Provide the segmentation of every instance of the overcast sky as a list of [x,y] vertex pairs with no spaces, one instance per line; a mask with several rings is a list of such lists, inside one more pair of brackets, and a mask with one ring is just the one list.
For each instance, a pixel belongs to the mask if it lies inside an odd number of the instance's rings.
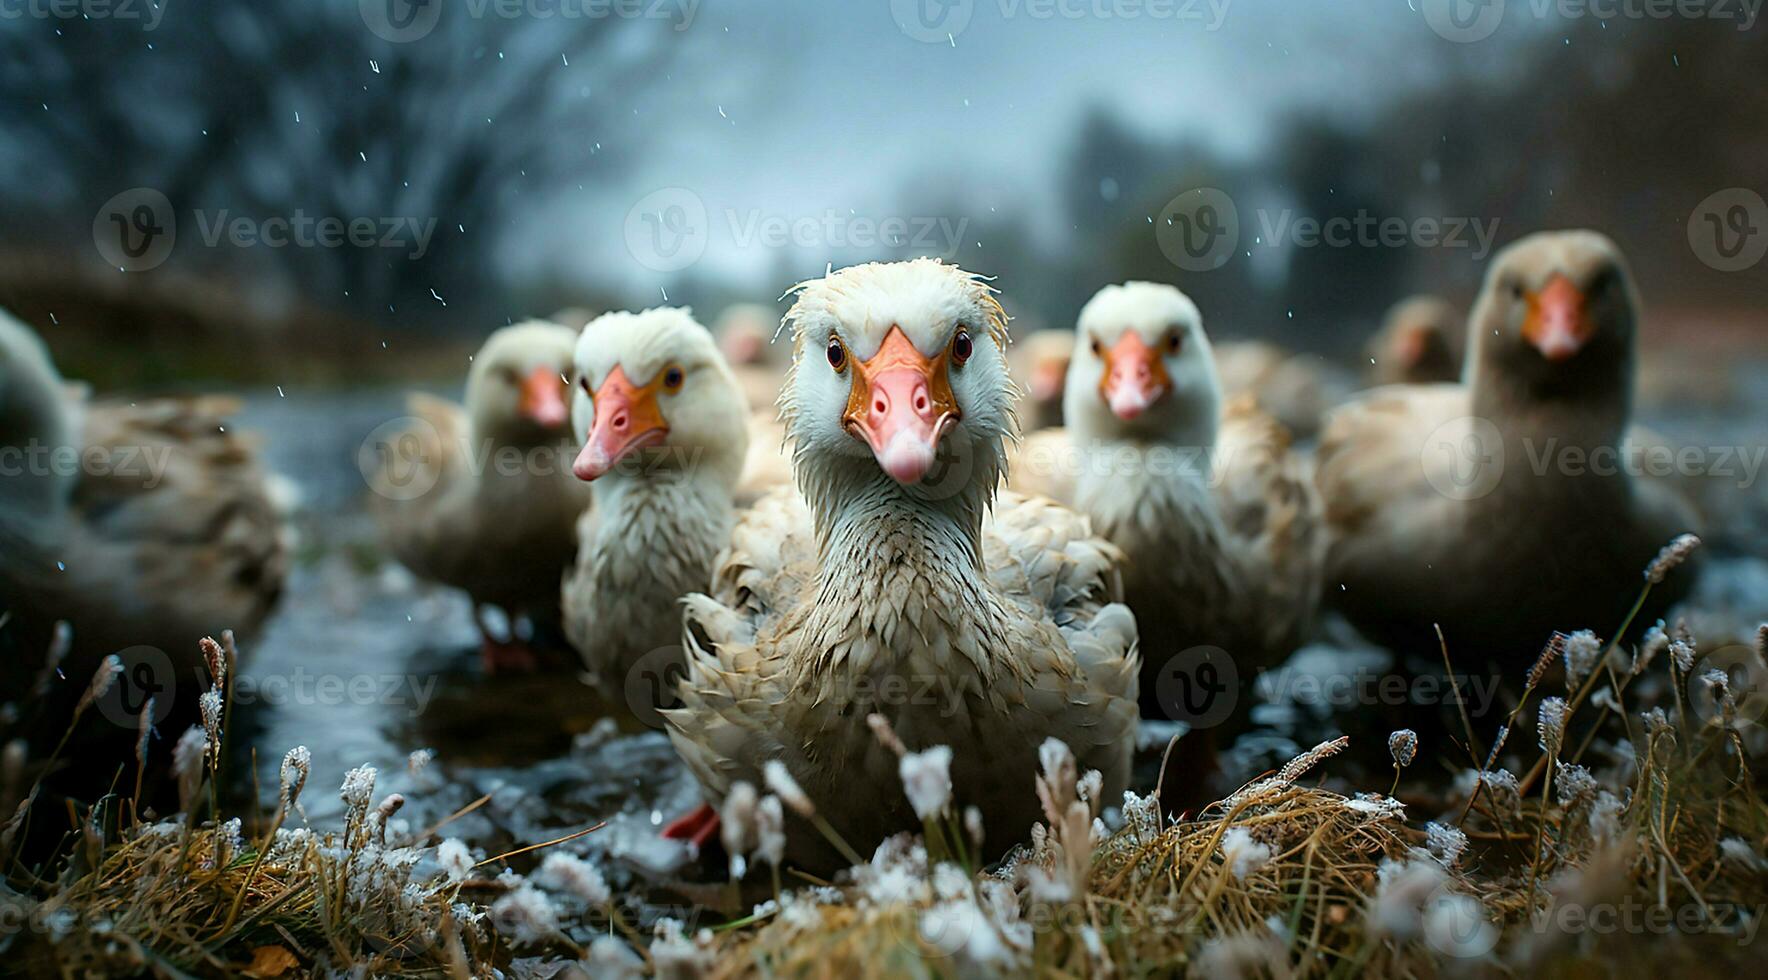
[[916,40],[899,23],[921,2],[937,15],[944,0],[703,0],[688,28],[695,44],[692,65],[656,80],[632,111],[654,124],[639,163],[615,186],[594,189],[566,204],[577,220],[547,223],[546,235],[512,257],[524,264],[554,262],[647,287],[669,278],[632,260],[620,235],[628,212],[643,195],[662,187],[688,187],[705,202],[712,230],[700,269],[732,275],[758,275],[776,260],[778,252],[738,246],[728,214],[819,218],[828,209],[886,218],[913,182],[961,176],[966,200],[1025,217],[1041,228],[1054,212],[1054,177],[1070,135],[1089,105],[1107,105],[1131,123],[1166,136],[1192,132],[1235,154],[1256,153],[1282,111],[1302,104],[1351,115],[1372,109],[1388,93],[1434,82],[1447,45],[1404,0],[1212,0],[1173,0],[1175,15],[1143,13],[1135,0],[958,0],[944,24],[963,28],[930,41]]

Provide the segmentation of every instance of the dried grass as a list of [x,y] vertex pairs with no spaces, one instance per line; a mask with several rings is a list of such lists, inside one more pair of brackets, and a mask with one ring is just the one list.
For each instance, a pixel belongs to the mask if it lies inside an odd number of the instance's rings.
[[[1382,792],[1347,795],[1324,788],[1324,776],[1346,739],[1329,741],[1181,823],[1165,821],[1152,798],[1128,794],[1113,808],[1060,742],[1045,744],[1037,786],[1045,817],[1029,843],[992,868],[973,867],[960,787],[943,780],[946,756],[925,750],[907,757],[925,833],[895,837],[833,883],[808,883],[777,865],[780,842],[766,831],[731,836],[771,873],[774,897],[745,918],[689,935],[675,921],[658,921],[648,942],[630,927],[594,869],[561,858],[553,875],[591,902],[553,904],[549,875],[474,877],[458,841],[437,855],[431,831],[403,842],[386,839],[397,797],[372,803],[372,770],[346,780],[344,827],[315,834],[298,807],[306,760],[291,752],[278,810],[247,840],[234,822],[209,819],[224,712],[212,712],[184,816],[151,824],[135,818],[134,801],[116,795],[72,816],[73,848],[54,874],[22,867],[6,853],[24,807],[0,843],[14,902],[36,927],[4,955],[41,973],[279,976],[344,971],[376,976],[554,975],[565,964],[594,976],[1155,976],[1532,975],[1539,972],[1689,970],[1711,973],[1761,963],[1754,932],[1768,909],[1768,808],[1754,782],[1764,734],[1718,675],[1689,678],[1688,656],[1638,657],[1609,644],[1564,699],[1545,698],[1545,668],[1530,671],[1521,697],[1486,751],[1464,718],[1464,760],[1404,732],[1392,742],[1396,775],[1403,759],[1416,784],[1402,791],[1412,810]],[[1551,699],[1563,708],[1563,727],[1512,738]],[[801,814],[815,805],[777,772],[766,787]],[[1452,791],[1422,775],[1467,767]],[[1606,908],[1623,920],[1605,932],[1589,916]],[[767,795],[752,810],[778,815],[780,801]],[[217,682],[229,675],[227,658],[210,657]]]

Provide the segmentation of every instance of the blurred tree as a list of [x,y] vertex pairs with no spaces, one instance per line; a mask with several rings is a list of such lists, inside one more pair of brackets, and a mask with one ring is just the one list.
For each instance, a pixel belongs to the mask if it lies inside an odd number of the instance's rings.
[[[0,131],[13,157],[45,173],[44,184],[9,182],[0,193],[18,231],[83,249],[95,213],[114,193],[142,185],[163,191],[179,215],[179,242],[168,267],[250,278],[253,292],[280,283],[284,293],[383,322],[458,321],[504,307],[488,261],[501,236],[521,231],[513,217],[565,183],[605,176],[620,160],[606,149],[642,139],[643,127],[620,107],[664,61],[686,53],[680,37],[660,22],[631,18],[504,17],[448,5],[427,36],[395,44],[371,31],[356,0],[293,4],[184,0],[166,7],[155,30],[117,19],[10,20],[0,32]],[[192,211],[213,218],[332,217],[435,223],[422,256],[409,224],[398,247],[239,248],[207,244]]]

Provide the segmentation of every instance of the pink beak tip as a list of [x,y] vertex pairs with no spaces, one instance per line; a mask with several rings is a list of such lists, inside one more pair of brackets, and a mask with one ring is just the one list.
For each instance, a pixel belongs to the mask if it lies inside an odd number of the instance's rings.
[[911,432],[905,430],[898,433],[879,456],[879,462],[886,473],[899,483],[906,485],[916,484],[923,478],[931,467],[934,457],[931,446],[915,438]]
[[607,458],[593,446],[586,445],[574,460],[572,468],[573,475],[586,482],[592,482],[607,473],[610,467]]

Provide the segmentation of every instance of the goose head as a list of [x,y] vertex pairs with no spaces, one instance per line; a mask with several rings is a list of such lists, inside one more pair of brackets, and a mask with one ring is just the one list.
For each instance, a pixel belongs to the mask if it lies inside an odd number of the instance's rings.
[[1445,300],[1431,295],[1418,295],[1401,300],[1388,311],[1381,329],[1370,344],[1369,353],[1380,381],[1423,382],[1450,380],[1456,376],[1455,343],[1464,326],[1455,308]]
[[977,526],[1004,468],[1003,440],[1015,430],[1014,391],[1005,360],[1006,315],[983,278],[933,258],[908,261],[857,265],[799,285],[786,321],[793,329],[795,359],[780,399],[782,417],[795,448],[795,471],[806,500],[822,522],[830,509],[856,497],[910,502],[932,509],[958,508]]
[[578,478],[601,484],[661,475],[677,478],[708,472],[729,489],[739,478],[748,442],[748,410],[741,389],[710,333],[684,308],[657,308],[635,313],[616,310],[590,321],[576,341],[574,370],[578,385],[571,404],[575,430],[587,434],[572,469]]
[[1117,440],[1205,447],[1214,445],[1222,395],[1213,353],[1196,305],[1176,287],[1148,282],[1129,282],[1100,289],[1084,306],[1079,317],[1065,391],[1064,412],[1069,424],[1084,439]]
[[535,446],[560,443],[569,438],[568,384],[575,334],[570,328],[546,321],[531,321],[502,328],[492,334],[474,357],[466,382],[465,403],[475,436],[505,445]]
[[712,332],[723,355],[732,365],[760,365],[774,361],[771,344],[778,324],[776,311],[768,307],[751,303],[738,303],[726,308],[713,324]]
[[1541,400],[1609,397],[1624,400],[1631,380],[1638,303],[1630,272],[1616,244],[1597,232],[1580,230],[1536,233],[1510,245],[1494,258],[1473,311],[1471,326],[1475,383],[1495,386]]
[[1059,425],[1066,381],[1074,346],[1074,333],[1066,329],[1041,329],[1015,341],[1010,359],[1020,374],[1018,379],[1024,385],[1026,401],[1039,425]]

